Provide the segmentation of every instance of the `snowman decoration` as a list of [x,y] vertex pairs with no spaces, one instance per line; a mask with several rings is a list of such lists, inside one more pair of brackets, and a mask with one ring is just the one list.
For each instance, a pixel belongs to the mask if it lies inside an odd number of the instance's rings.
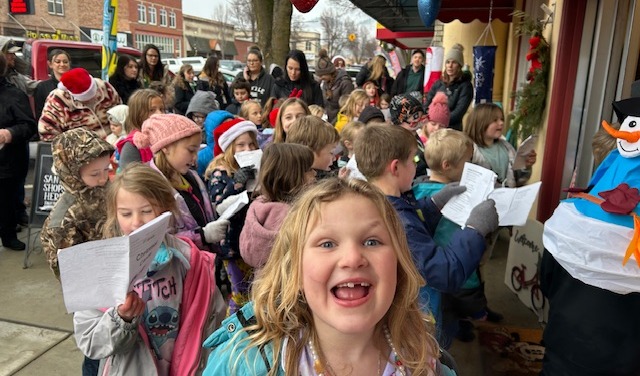
[[[605,121],[601,122],[603,127],[616,141],[617,148],[613,150],[595,171],[587,189],[561,202],[550,219],[544,224],[543,241],[545,247],[571,276],[587,284],[621,294],[640,292],[640,204],[640,123],[640,98],[630,98],[613,103],[614,110],[622,123],[620,129],[616,130]],[[636,262],[628,262],[633,258]]]

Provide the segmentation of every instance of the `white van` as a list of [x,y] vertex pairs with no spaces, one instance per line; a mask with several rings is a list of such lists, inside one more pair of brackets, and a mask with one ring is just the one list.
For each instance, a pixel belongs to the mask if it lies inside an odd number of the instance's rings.
[[205,57],[195,56],[194,57],[172,58],[165,58],[160,60],[164,63],[163,64],[167,65],[169,70],[175,74],[177,74],[183,64],[189,64],[193,66],[194,74],[198,75],[202,70],[206,61]]

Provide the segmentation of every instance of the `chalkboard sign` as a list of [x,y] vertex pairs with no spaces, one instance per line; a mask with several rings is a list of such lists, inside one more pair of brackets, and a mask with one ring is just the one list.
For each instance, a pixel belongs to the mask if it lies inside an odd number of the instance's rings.
[[30,225],[42,225],[60,196],[65,191],[58,176],[54,174],[52,170],[53,162],[51,143],[47,142],[39,142],[37,145],[37,150],[31,209]]

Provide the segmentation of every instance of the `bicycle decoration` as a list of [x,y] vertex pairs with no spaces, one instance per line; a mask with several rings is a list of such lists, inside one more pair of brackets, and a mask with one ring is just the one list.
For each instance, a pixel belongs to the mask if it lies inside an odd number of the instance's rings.
[[521,18],[516,35],[521,36],[529,36],[528,42],[530,47],[525,59],[531,64],[526,77],[527,82],[523,84],[522,88],[513,94],[516,102],[516,108],[509,116],[511,120],[511,128],[514,139],[524,139],[539,132],[542,126],[544,112],[546,105],[548,78],[550,67],[550,47],[543,35],[543,30],[546,22],[540,21],[521,11],[513,12],[514,19]]

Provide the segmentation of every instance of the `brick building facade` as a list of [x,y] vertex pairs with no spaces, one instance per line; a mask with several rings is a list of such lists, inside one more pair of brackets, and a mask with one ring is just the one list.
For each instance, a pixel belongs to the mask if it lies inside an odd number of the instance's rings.
[[[103,0],[31,0],[32,14],[9,14],[9,0],[0,0],[0,35],[10,36],[17,40],[24,40],[32,38],[91,41],[98,43],[102,42]],[[184,55],[183,33],[182,0],[155,0],[151,1],[131,0],[120,0],[118,8],[118,45],[141,49],[146,43],[154,43],[160,48],[163,57]]]

